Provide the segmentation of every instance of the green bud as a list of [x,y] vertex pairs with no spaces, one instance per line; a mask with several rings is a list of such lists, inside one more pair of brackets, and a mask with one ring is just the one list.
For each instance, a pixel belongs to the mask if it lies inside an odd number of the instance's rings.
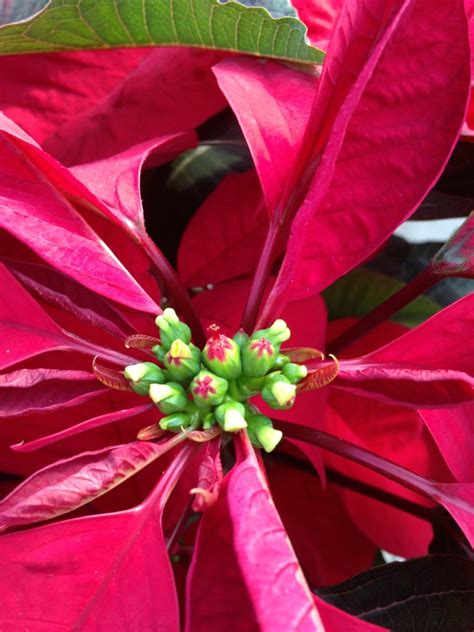
[[266,338],[279,350],[280,345],[291,337],[291,332],[285,321],[281,319],[277,319],[269,328],[255,331],[250,338],[252,340],[256,340],[260,338]]
[[271,379],[262,390],[262,397],[267,404],[272,408],[277,409],[287,409],[293,407],[296,393],[296,386],[290,383],[290,381],[285,376],[280,374]]
[[154,383],[162,384],[167,380],[162,369],[152,362],[142,362],[125,367],[124,372],[125,378],[130,381],[131,386],[135,392],[141,395],[148,395],[150,385]]
[[239,347],[241,347],[248,341],[249,337],[247,333],[242,329],[241,329],[233,336],[233,340],[237,343]]
[[247,427],[247,423],[244,417],[245,409],[242,403],[230,401],[232,402],[227,402],[217,407],[215,411],[215,415],[218,422],[220,424],[224,431],[231,432],[236,432]]
[[166,349],[161,345],[154,345],[151,350],[154,354],[158,360],[158,361],[163,362],[165,354],[166,354]]
[[174,340],[179,339],[188,344],[191,340],[191,331],[188,325],[180,321],[174,309],[170,308],[166,308],[161,315],[157,316],[155,322],[160,330],[160,337],[162,345],[168,350]]
[[182,411],[187,407],[188,401],[185,391],[179,383],[169,382],[166,384],[152,384],[149,389],[149,395],[152,400],[165,415]]
[[191,421],[191,415],[187,413],[180,412],[176,412],[162,418],[159,423],[160,427],[164,430],[167,430],[173,432],[180,432],[183,427],[187,427]]
[[200,368],[201,351],[194,345],[185,343],[180,339],[175,339],[172,343],[168,352],[164,357],[163,362],[171,379],[181,381],[190,379],[197,374]]
[[221,378],[206,370],[201,370],[194,378],[190,386],[190,391],[195,402],[198,407],[206,407],[218,405],[223,401],[228,389],[228,383],[225,379]]
[[252,441],[257,447],[261,447],[268,453],[272,451],[281,440],[283,436],[282,432],[273,428],[272,422],[269,418],[262,414],[248,414],[246,418],[248,422],[248,429],[249,435]]
[[263,336],[255,339],[251,338],[241,347],[242,366],[244,375],[251,377],[262,377],[273,367],[277,354],[277,350],[270,340]]
[[289,363],[284,365],[282,369],[282,374],[287,377],[291,384],[296,384],[306,377],[308,373],[306,366],[294,363]]
[[290,361],[289,357],[284,354],[281,353],[277,355],[273,368],[274,369],[280,369],[286,364],[290,362]]
[[237,343],[230,338],[220,333],[218,326],[211,326],[211,335],[207,341],[202,353],[202,358],[204,363],[214,374],[227,379],[236,379],[241,373],[241,366],[240,349]]

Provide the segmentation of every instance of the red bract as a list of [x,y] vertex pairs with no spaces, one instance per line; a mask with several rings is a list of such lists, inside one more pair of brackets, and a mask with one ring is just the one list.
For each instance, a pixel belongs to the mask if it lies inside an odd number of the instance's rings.
[[[128,511],[76,519],[43,527],[32,531],[7,535],[2,538],[2,588],[5,597],[0,621],[3,628],[12,630],[36,620],[42,626],[63,626],[90,629],[140,630],[149,627],[150,622],[159,621],[164,629],[178,630],[179,615],[171,568],[161,527],[164,506],[189,455],[189,446],[166,470],[152,494],[140,505]],[[12,586],[22,587],[19,591],[12,590]],[[117,609],[117,600],[122,606]]]
[[223,108],[225,101],[218,89],[210,67],[224,57],[221,53],[191,49],[172,49],[162,48],[152,51],[144,49],[106,50],[95,52],[85,51],[68,53],[2,57],[0,61],[1,76],[0,109],[33,136],[50,153],[67,165],[83,164],[117,154],[133,145],[161,136],[192,129]]
[[[197,142],[193,129],[225,105],[209,67],[222,59],[214,53],[164,50],[128,58],[130,71],[110,80],[85,113],[75,103],[67,119],[53,121],[41,132],[47,148],[75,168],[67,170],[4,116],[0,121],[0,222],[5,232],[0,268],[0,325],[2,333],[0,397],[3,470],[30,477],[0,503],[0,527],[8,528],[50,519],[89,503],[106,514],[88,515],[2,536],[0,546],[3,629],[38,621],[40,625],[103,630],[179,629],[178,594],[186,608],[186,630],[319,630],[377,629],[324,605],[312,597],[308,586],[340,580],[369,566],[376,546],[409,556],[425,552],[432,531],[425,515],[434,500],[448,509],[472,544],[474,540],[473,491],[467,480],[468,446],[460,468],[441,435],[439,412],[443,405],[468,434],[467,412],[472,404],[472,296],[456,302],[410,333],[387,325],[379,336],[348,349],[338,365],[321,360],[326,330],[325,307],[317,293],[373,252],[416,207],[443,169],[462,124],[469,88],[469,53],[463,2],[440,0],[434,13],[428,0],[346,2],[337,21],[321,78],[273,63],[232,58],[214,67],[220,86],[239,119],[253,156],[266,208],[265,215],[255,172],[228,177],[198,211],[185,233],[178,259],[184,284],[146,233],[138,180],[145,161],[158,166]],[[160,313],[161,291],[192,330],[193,343],[202,347],[204,326],[219,325],[230,336],[243,324],[250,334],[258,321],[284,317],[293,331],[291,356],[308,358],[309,377],[300,387],[331,385],[299,394],[294,409],[272,412],[276,425],[287,429],[288,443],[267,458],[269,475],[245,433],[221,433],[218,427],[171,434],[155,425],[162,413],[131,390],[122,373],[124,366],[151,358],[149,350],[157,341],[152,318]],[[176,591],[168,551],[188,570],[186,589]],[[325,478],[358,481],[358,491],[324,491]],[[137,476],[120,498],[96,499],[132,475]],[[218,285],[191,300],[185,287]],[[188,521],[193,509],[203,512],[196,534]],[[232,359],[241,361],[237,345],[231,341]],[[178,341],[192,359],[190,340]],[[314,481],[310,497],[297,493]],[[318,469],[323,483],[314,480],[311,465]],[[172,396],[185,398],[179,383]],[[425,418],[439,449],[423,424]],[[226,447],[233,437],[235,453]],[[290,468],[295,461],[306,471]]]
[[[322,428],[335,435],[362,446],[426,477],[443,481],[452,479],[416,408],[413,399],[419,397],[423,406],[432,405],[430,411],[439,412],[440,394],[448,390],[437,366],[458,366],[468,369],[469,373],[459,373],[459,389],[453,388],[452,396],[459,397],[458,404],[469,395],[472,401],[472,364],[469,358],[473,342],[469,334],[461,337],[452,335],[460,344],[445,345],[437,357],[432,353],[429,342],[439,323],[438,338],[451,329],[442,326],[457,312],[459,316],[458,327],[469,333],[472,309],[466,309],[473,299],[471,295],[440,312],[429,321],[368,355],[352,360],[340,359],[340,373],[327,389],[301,394],[294,408],[287,412],[265,410],[266,414],[310,427]],[[425,552],[432,535],[430,525],[406,513],[350,492],[342,492],[342,498],[358,528],[380,547],[403,556],[419,555]],[[218,314],[228,330],[235,329],[248,289],[248,283],[238,281],[200,295],[195,299],[197,309],[206,323],[211,314]],[[324,343],[316,336],[324,330],[318,323],[318,310],[314,298],[293,303],[296,309],[284,311],[284,316],[292,329],[300,335],[294,341],[300,343],[302,336],[311,345],[322,347]],[[330,455],[324,455],[326,464],[403,497],[420,502],[420,496],[383,477]],[[401,326],[386,326],[380,343],[404,332]],[[381,359],[369,366],[368,374],[373,372],[374,382],[365,375],[366,358]],[[364,351],[364,342],[345,353],[356,356]],[[307,539],[311,539],[309,523],[300,523],[300,529],[307,529]],[[336,511],[335,502],[328,496],[325,500],[332,506],[326,511]],[[384,358],[392,360],[396,356],[397,364],[381,363]],[[317,467],[316,455],[305,451]],[[316,571],[323,578],[329,569]],[[420,372],[424,378],[423,382],[416,382]],[[324,407],[325,396],[329,393],[328,405]],[[397,349],[397,356],[389,355]],[[452,376],[448,373],[443,376],[448,379]],[[316,567],[322,563],[314,560]]]
[[[261,629],[279,629],[324,630],[309,593],[307,585],[278,515],[273,504],[266,484],[252,448],[244,443],[236,465],[226,477],[216,505],[204,515],[197,538],[196,551],[188,580],[188,600],[187,625],[189,630],[222,629],[228,625],[237,630],[248,629],[249,622],[256,618]],[[268,594],[269,588],[274,595],[279,595],[277,600]],[[215,581],[216,574],[220,577],[217,587]]]
[[[420,2],[391,3],[391,11],[382,1],[360,6],[347,2],[339,16],[315,99],[306,88],[307,78],[299,78],[300,89],[295,91],[292,83],[298,80],[294,74],[285,80],[284,71],[247,60],[223,62],[216,71],[221,86],[236,112],[252,151],[273,219],[266,246],[267,257],[272,260],[281,248],[280,233],[292,222],[283,264],[261,316],[262,321],[272,320],[285,301],[321,289],[362,260],[386,239],[396,226],[412,212],[436,180],[452,149],[463,120],[469,75],[466,59],[468,45],[462,3],[439,2],[436,13],[437,26],[428,32],[421,27],[424,13],[432,4]],[[271,131],[264,136],[258,131],[264,124],[265,102],[273,111],[282,91],[287,95],[277,117],[273,113]],[[283,161],[291,176],[275,191],[269,172],[275,163],[277,174]],[[446,63],[434,66],[429,62],[431,46],[445,50]],[[293,95],[300,115],[296,120],[289,116]],[[242,97],[238,88],[242,83],[253,88]],[[310,120],[302,139],[302,120]]]

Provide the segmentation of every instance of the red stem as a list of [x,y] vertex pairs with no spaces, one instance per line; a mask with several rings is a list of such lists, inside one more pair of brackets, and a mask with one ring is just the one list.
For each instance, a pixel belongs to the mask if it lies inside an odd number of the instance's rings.
[[181,515],[178,519],[172,532],[167,540],[166,544],[168,552],[172,555],[176,552],[175,550],[177,545],[179,544],[179,540],[184,532],[188,524],[189,519],[193,516],[192,504],[193,500],[191,497],[187,502],[183,510]]
[[191,455],[195,450],[197,446],[187,443],[174,458],[163,474],[155,488],[145,501],[145,503],[152,502],[155,498],[159,497],[159,510],[162,512],[171,494],[190,459]]
[[319,430],[285,421],[273,420],[274,426],[283,432],[285,436],[312,444],[364,466],[423,496],[435,501],[440,495],[433,482],[384,458],[377,455],[356,445]]
[[124,366],[138,362],[135,357],[127,355],[109,348],[106,348],[86,340],[80,338],[70,332],[64,331],[65,335],[72,341],[70,348],[80,353],[93,356],[98,356],[111,362]]
[[203,328],[188,294],[185,288],[171,265],[144,230],[139,233],[140,241],[150,258],[156,266],[167,291],[172,299],[174,305],[182,318],[189,326],[193,332],[193,337],[196,345],[203,346],[206,340]]
[[440,280],[438,276],[434,275],[428,267],[407,284],[381,304],[362,318],[356,322],[345,331],[328,344],[328,348],[331,352],[336,354],[360,338],[396,313],[420,295],[429,289]]
[[278,224],[271,222],[267,235],[255,273],[245,307],[241,323],[241,328],[248,333],[251,334],[254,328],[262,302],[263,297],[272,268],[277,250],[277,243],[279,235]]
[[[402,497],[397,496],[392,493],[369,484],[364,481],[350,477],[337,470],[326,468],[326,475],[328,481],[357,493],[364,495],[416,516],[429,522],[436,520],[437,516],[431,508],[424,506]],[[292,455],[277,451],[269,455],[265,455],[265,461],[280,461],[298,469],[309,473],[315,477],[318,476],[314,468],[309,461],[301,459]]]

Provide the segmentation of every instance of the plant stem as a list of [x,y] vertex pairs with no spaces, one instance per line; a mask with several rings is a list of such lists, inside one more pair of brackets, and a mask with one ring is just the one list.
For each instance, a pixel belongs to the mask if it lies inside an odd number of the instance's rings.
[[203,346],[205,342],[205,336],[203,328],[188,294],[177,275],[174,269],[144,230],[139,232],[140,241],[150,258],[156,266],[167,291],[172,299],[173,304],[176,308],[182,318],[187,322],[193,333],[193,337],[196,345]]
[[[326,468],[326,474],[328,481],[357,493],[362,494],[430,522],[436,517],[432,509],[378,488],[365,482],[346,475],[336,470],[330,468]],[[310,473],[316,477],[317,475],[311,463],[292,455],[280,451],[272,453],[264,459],[270,460],[286,462],[290,465],[306,472]]]
[[[196,446],[188,443],[181,450],[174,458],[163,474],[155,488],[144,502],[152,504],[157,499],[159,508],[161,514],[172,492],[179,480],[186,466],[189,462],[192,455],[196,450]],[[176,439],[173,441],[174,447],[184,440],[186,436],[180,435],[176,435]]]
[[349,477],[340,472],[330,469],[326,469],[327,479],[335,484],[360,494],[367,496],[396,508],[427,521],[432,522],[435,516],[432,509],[373,486],[360,480]]
[[193,499],[191,497],[187,502],[180,517],[179,518],[172,532],[167,540],[166,544],[168,552],[172,555],[175,551],[176,546],[178,542],[188,523],[189,518],[193,515],[192,506]]
[[277,244],[279,233],[278,226],[273,220],[270,225],[257,267],[255,273],[245,307],[241,323],[241,327],[250,335],[254,328],[267,284],[273,265],[277,250]]
[[312,444],[364,466],[423,496],[435,501],[440,495],[433,482],[384,458],[347,441],[338,438],[325,432],[297,424],[273,419],[274,426],[283,432],[285,436]]
[[416,298],[434,285],[441,279],[432,272],[429,266],[411,281],[381,304],[352,325],[345,331],[328,344],[328,350],[336,354],[360,338],[396,313]]
[[71,348],[78,352],[93,356],[98,356],[111,362],[124,366],[138,362],[135,357],[127,355],[109,348],[104,347],[78,337],[70,332],[64,331],[68,338],[72,339]]

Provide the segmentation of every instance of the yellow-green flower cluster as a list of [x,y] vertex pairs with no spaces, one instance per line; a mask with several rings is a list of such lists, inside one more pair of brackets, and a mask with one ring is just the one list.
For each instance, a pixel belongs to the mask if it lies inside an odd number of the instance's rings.
[[218,423],[225,432],[236,432],[246,428],[253,444],[270,452],[281,441],[282,433],[273,428],[271,420],[260,412],[249,400],[258,395],[273,409],[288,409],[294,404],[297,384],[308,375],[306,367],[292,362],[280,349],[282,343],[290,338],[291,333],[284,320],[277,319],[271,327],[254,332],[250,337],[241,330],[232,339],[222,334],[215,324],[208,329],[209,336],[202,350],[192,344],[190,328],[181,322],[173,309],[169,308],[155,319],[160,332],[160,344],[152,348],[159,363],[143,362],[128,366],[124,369],[124,375],[138,394],[149,396],[164,415],[160,422],[161,429],[178,432],[184,429],[208,429]]

